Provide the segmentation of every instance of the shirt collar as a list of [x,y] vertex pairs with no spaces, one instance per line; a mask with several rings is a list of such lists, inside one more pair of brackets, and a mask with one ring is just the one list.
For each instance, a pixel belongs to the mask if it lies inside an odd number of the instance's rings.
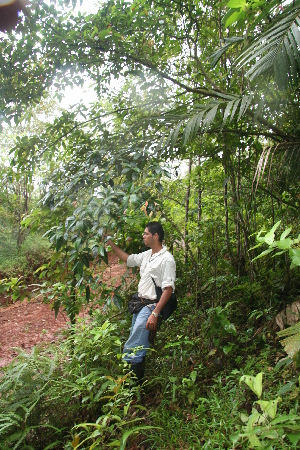
[[167,247],[165,246],[163,246],[161,250],[158,252],[152,255],[150,252],[150,259],[148,260],[152,260],[161,255],[167,251]]

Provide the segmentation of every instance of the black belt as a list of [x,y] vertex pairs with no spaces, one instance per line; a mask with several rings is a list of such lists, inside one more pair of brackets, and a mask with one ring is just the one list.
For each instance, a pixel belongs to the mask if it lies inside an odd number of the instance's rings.
[[146,306],[157,303],[157,299],[152,300],[150,299],[142,298],[140,295],[139,297],[142,303],[146,304],[144,305]]

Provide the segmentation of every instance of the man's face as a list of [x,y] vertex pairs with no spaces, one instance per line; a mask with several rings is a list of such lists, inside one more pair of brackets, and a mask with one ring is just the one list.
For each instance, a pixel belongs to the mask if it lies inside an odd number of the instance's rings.
[[143,240],[144,244],[148,247],[152,247],[152,246],[154,242],[154,236],[156,236],[149,232],[148,228],[145,228],[143,235]]

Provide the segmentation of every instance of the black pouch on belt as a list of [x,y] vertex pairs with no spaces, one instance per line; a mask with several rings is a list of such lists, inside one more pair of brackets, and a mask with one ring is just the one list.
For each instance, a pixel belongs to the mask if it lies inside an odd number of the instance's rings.
[[153,303],[156,303],[156,300],[153,301],[146,299],[141,298],[136,292],[128,302],[128,312],[131,313],[131,314],[140,312],[140,311],[143,307]]

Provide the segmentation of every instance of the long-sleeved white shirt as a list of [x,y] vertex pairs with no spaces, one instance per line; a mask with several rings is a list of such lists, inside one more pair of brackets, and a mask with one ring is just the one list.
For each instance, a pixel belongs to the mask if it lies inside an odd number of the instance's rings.
[[176,265],[173,256],[168,252],[166,247],[165,246],[158,252],[152,255],[152,249],[138,254],[133,254],[128,257],[127,262],[127,267],[134,267],[136,266],[140,268],[140,281],[138,287],[138,294],[142,297],[152,300],[156,300],[156,295],[155,286],[151,278],[154,278],[156,284],[164,290],[167,287],[172,287],[174,293],[175,289]]

